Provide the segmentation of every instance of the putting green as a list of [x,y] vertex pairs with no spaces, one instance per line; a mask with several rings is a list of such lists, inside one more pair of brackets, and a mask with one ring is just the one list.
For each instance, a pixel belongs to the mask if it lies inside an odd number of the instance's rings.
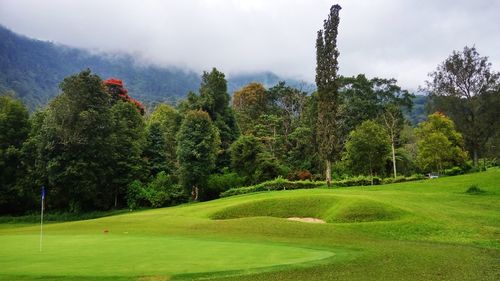
[[0,257],[0,280],[6,280],[18,276],[31,277],[50,276],[56,277],[115,276],[176,275],[208,272],[237,271],[315,261],[331,257],[334,253],[327,251],[274,244],[231,242],[167,236],[147,236],[100,234],[102,235],[48,235],[44,237],[43,251],[39,252],[38,244],[40,238],[36,235],[0,235],[0,243],[2,250]]

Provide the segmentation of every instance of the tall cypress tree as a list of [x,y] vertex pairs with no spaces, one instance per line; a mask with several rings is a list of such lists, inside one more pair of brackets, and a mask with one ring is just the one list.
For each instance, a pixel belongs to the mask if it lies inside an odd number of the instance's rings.
[[338,59],[339,53],[337,49],[337,39],[339,20],[339,12],[341,8],[339,5],[332,5],[328,19],[324,21],[324,30],[319,30],[317,34],[316,47],[316,59],[317,63],[316,70],[316,81],[318,97],[317,139],[319,146],[319,152],[320,156],[326,163],[325,177],[329,187],[331,180],[331,162],[338,157],[340,144],[338,116],[339,102],[337,74],[338,70]]

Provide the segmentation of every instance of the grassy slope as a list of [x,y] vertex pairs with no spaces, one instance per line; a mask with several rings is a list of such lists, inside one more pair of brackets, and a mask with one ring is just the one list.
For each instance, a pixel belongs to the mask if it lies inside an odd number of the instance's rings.
[[[53,261],[40,265],[35,253],[25,254],[37,246],[37,227],[0,225],[0,280],[34,280],[48,268],[50,273],[77,277],[58,278],[52,277],[48,280],[107,280],[137,280],[136,276],[155,275],[149,280],[164,280],[161,276],[175,275],[173,279],[191,279],[197,277],[210,277],[214,280],[500,280],[500,169],[482,173],[416,182],[370,187],[284,191],[237,196],[209,202],[141,212],[98,219],[49,225],[46,229],[48,247],[44,254],[49,255],[51,238],[54,245]],[[322,218],[330,223],[322,225],[288,221],[282,217],[307,216]],[[468,195],[463,192],[474,183],[487,192],[480,195]],[[328,252],[334,252],[334,256],[315,263],[286,265],[291,262],[309,261],[328,256]],[[83,259],[62,251],[67,247],[88,256]],[[201,273],[196,272],[234,270],[231,276],[223,276],[231,273]],[[263,271],[250,268],[272,265]],[[105,229],[111,231],[106,236],[101,232]],[[25,277],[20,277],[19,270],[23,270]],[[81,264],[72,269],[70,265]]]

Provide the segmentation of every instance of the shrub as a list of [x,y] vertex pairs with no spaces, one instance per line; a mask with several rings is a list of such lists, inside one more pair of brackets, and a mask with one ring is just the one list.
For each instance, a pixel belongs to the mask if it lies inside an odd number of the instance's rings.
[[486,168],[483,166],[479,166],[479,165],[475,167],[472,167],[469,172],[473,173],[478,172],[486,171]]
[[255,170],[253,177],[253,182],[260,182],[272,179],[277,177],[283,174],[283,168],[280,164],[278,160],[271,154],[267,152],[262,152],[257,155],[257,160]]
[[[237,188],[232,188],[220,194],[220,196],[225,197],[256,192],[267,191],[285,190],[304,189],[318,188],[326,185],[325,181],[292,181],[279,177],[273,180],[250,186]],[[357,176],[333,182],[333,186],[339,187],[362,186],[366,186],[371,185],[372,177],[364,176]],[[390,178],[382,180],[380,177],[373,177],[373,184],[378,185],[384,183],[402,182],[420,180],[426,178],[422,175],[413,175],[409,177],[398,176],[396,179]]]
[[312,174],[307,170],[297,171],[297,176],[298,180],[304,181],[305,180],[311,180],[312,178]]
[[476,185],[471,185],[466,191],[465,193],[472,195],[476,195],[484,193],[485,191],[481,189]]
[[[332,185],[342,187],[357,186],[363,186],[372,185],[372,178],[367,176],[356,176],[358,177],[353,177],[337,181],[334,181]],[[380,177],[373,177],[373,185],[377,185],[381,184],[382,180]]]
[[397,176],[396,178],[392,177],[388,178],[384,178],[382,181],[382,184],[388,184],[402,182],[406,181],[406,177],[402,176]]
[[154,179],[150,182],[144,190],[144,196],[151,206],[152,207],[161,207],[176,204],[184,201],[186,197],[185,198],[184,189],[178,184],[174,184],[169,176],[163,171],[158,173]]
[[204,199],[214,199],[219,197],[221,193],[229,189],[234,188],[240,187],[244,186],[246,182],[246,178],[238,175],[238,174],[233,172],[229,173],[225,172],[222,174],[214,174],[210,175],[207,181],[207,184],[205,188],[205,192]]
[[187,198],[183,188],[178,184],[173,183],[170,177],[163,171],[154,177],[151,182],[144,186],[140,181],[134,181],[128,186],[127,195],[127,204],[129,208],[134,209],[143,206],[147,206],[155,208],[177,204],[185,201]]
[[466,172],[460,167],[459,167],[456,166],[449,169],[445,169],[444,172],[445,175],[450,176],[458,175],[463,174]]
[[144,203],[145,199],[143,195],[143,189],[144,189],[143,185],[140,181],[136,180],[131,183],[128,186],[126,200],[127,198],[127,206],[131,209],[136,209],[141,206],[145,205]]
[[408,177],[402,176],[398,176],[395,178],[386,178],[382,180],[382,184],[387,184],[405,182],[419,180],[425,179],[425,176],[418,174],[416,174]]

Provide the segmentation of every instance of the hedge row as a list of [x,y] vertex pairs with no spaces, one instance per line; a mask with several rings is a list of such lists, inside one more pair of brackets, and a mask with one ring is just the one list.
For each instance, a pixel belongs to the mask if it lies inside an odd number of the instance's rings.
[[316,188],[325,185],[325,182],[319,181],[290,181],[281,177],[279,177],[273,180],[264,182],[259,184],[247,187],[233,188],[226,191],[221,194],[221,197],[225,197],[243,194],[264,191],[288,190],[301,189],[307,189]]
[[[269,191],[303,189],[308,189],[321,187],[327,184],[323,181],[290,181],[280,177],[273,180],[264,182],[259,184],[245,187],[232,188],[222,193],[220,197],[225,197],[250,193],[256,192]],[[339,187],[362,186],[372,185],[372,177],[359,176],[358,177],[354,177],[332,182],[333,187]],[[388,178],[382,179],[378,177],[373,177],[373,185],[385,184],[420,180],[426,177],[422,175],[412,175],[414,176],[406,177],[401,176],[394,178]]]
[[424,175],[417,174],[408,177],[400,176],[395,177],[397,178],[390,177],[392,178],[385,178],[382,180],[382,184],[398,183],[402,182],[406,182],[420,180],[428,178]]

